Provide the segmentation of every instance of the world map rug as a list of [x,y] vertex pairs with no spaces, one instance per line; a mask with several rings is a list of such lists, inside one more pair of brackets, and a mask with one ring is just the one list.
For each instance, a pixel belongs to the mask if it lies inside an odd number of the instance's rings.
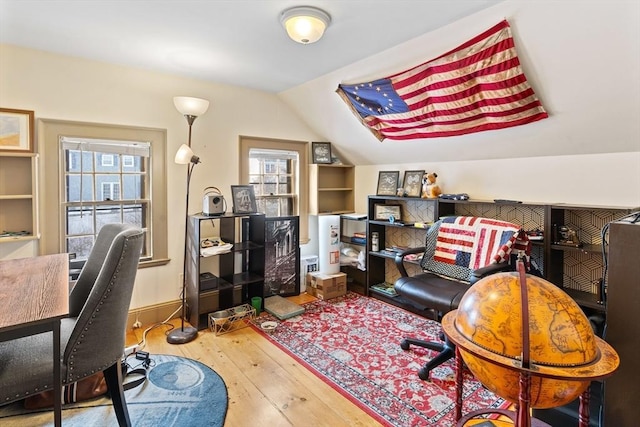
[[[402,338],[410,336],[435,341],[441,330],[440,324],[378,300],[350,292],[344,296],[329,300],[318,300],[304,304],[305,312],[301,315],[281,321],[266,313],[253,321],[252,327],[263,334],[259,325],[265,321],[276,321],[278,325],[273,332],[265,336],[382,424],[390,426],[426,426],[449,427],[455,425],[455,372],[452,360],[432,370],[430,381],[419,380],[417,370],[437,353],[429,350],[415,347],[403,352],[399,344]],[[507,408],[510,403],[488,391],[465,370],[463,394],[463,413],[486,408]]]
[[[170,426],[191,427],[220,427],[224,424],[228,403],[227,389],[223,380],[214,370],[195,360],[176,356],[152,354],[150,368],[147,373],[147,380],[140,386],[125,391],[125,397],[132,425],[138,427],[166,427]],[[111,400],[105,397],[99,398],[63,406],[62,423],[64,427],[111,426],[118,426]],[[53,426],[53,410],[26,411],[21,401],[0,407],[0,426],[5,427],[29,427]]]

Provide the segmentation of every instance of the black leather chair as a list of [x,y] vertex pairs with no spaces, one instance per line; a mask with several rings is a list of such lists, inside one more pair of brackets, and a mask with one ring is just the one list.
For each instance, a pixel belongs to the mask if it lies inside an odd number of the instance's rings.
[[[474,283],[482,278],[495,273],[512,269],[509,260],[512,249],[516,247],[528,253],[528,241],[524,232],[516,225],[507,222],[477,217],[447,217],[434,223],[428,230],[424,247],[412,248],[400,253],[396,257],[395,262],[401,276],[394,284],[395,290],[402,298],[427,314],[434,320],[440,321],[443,315],[457,308],[464,294]],[[400,343],[402,350],[409,350],[411,344],[440,352],[425,364],[417,373],[422,380],[428,380],[430,371],[453,357],[455,353],[455,346],[441,333],[441,341],[427,341],[406,337]],[[420,262],[421,272],[410,277],[405,267],[405,259],[406,255],[424,253]],[[493,246],[487,239],[489,235],[493,236]]]

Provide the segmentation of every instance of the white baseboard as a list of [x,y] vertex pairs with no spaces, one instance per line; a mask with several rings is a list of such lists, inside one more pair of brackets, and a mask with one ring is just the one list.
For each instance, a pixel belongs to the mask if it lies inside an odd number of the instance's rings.
[[[134,329],[132,328],[137,319],[142,324],[142,328],[147,327],[166,320],[173,313],[180,308],[180,300],[171,301],[155,305],[134,309],[129,312],[127,323],[127,330]],[[180,311],[172,317],[179,318],[180,316]]]

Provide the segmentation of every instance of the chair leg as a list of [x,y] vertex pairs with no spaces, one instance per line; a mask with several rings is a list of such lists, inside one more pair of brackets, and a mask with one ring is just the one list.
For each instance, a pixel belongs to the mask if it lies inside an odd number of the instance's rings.
[[104,370],[104,374],[110,396],[111,396],[113,406],[120,427],[131,427],[131,423],[124,394],[122,371],[120,362],[119,361]]
[[443,342],[428,341],[412,338],[405,338],[401,341],[400,345],[403,350],[409,350],[411,344],[412,345],[436,351],[442,351],[445,347],[445,343]]
[[418,374],[419,378],[423,380],[429,380],[429,375],[431,370],[455,356],[455,347],[445,335],[443,342],[433,342],[410,338],[406,338],[402,340],[400,345],[403,350],[408,350],[411,344],[439,352],[435,357],[424,364],[422,368],[419,369]]

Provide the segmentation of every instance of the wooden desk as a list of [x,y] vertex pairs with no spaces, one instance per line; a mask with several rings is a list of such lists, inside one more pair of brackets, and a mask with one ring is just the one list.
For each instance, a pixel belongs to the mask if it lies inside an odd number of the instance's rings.
[[53,336],[54,426],[61,426],[61,406],[60,335],[60,319],[69,316],[69,295],[68,254],[57,254],[29,258],[0,261],[0,301],[4,309],[0,310],[0,342],[51,331]]

